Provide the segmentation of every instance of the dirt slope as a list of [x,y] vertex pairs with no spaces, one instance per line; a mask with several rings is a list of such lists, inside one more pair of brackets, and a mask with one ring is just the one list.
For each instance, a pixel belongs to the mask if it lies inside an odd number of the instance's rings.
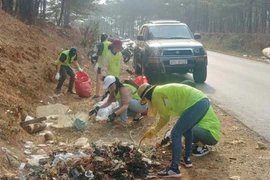
[[54,91],[57,82],[54,80],[55,72],[54,62],[60,52],[64,49],[69,48],[72,46],[76,46],[79,50],[79,61],[86,61],[83,63],[87,63],[86,54],[86,50],[80,46],[81,34],[79,30],[65,29],[56,29],[53,25],[45,24],[40,24],[33,26],[28,26],[11,16],[1,11],[0,12],[0,74],[0,119],[4,120],[4,121],[10,118],[7,114],[7,110],[14,110],[17,105],[21,104],[26,111],[30,114],[34,112],[33,105]]

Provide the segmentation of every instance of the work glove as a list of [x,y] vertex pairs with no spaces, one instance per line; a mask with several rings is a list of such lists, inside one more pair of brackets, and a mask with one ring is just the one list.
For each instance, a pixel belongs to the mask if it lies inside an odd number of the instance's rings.
[[58,71],[55,77],[56,80],[59,80],[60,78],[60,73]]
[[125,71],[127,72],[131,75],[135,74],[130,70],[128,69]]
[[94,113],[96,117],[98,110],[101,108],[98,106],[97,105],[94,109],[89,112],[89,116],[92,116]]
[[83,70],[80,66],[78,69],[78,71],[83,72]]
[[115,120],[116,116],[116,114],[114,113],[110,114],[108,117],[108,121],[113,122]]
[[171,139],[171,129],[169,129],[166,133],[164,137],[161,142],[161,146],[163,146],[169,143]]
[[153,128],[152,128],[148,130],[145,134],[142,139],[146,139],[147,138],[151,139],[154,135],[156,135],[155,129]]

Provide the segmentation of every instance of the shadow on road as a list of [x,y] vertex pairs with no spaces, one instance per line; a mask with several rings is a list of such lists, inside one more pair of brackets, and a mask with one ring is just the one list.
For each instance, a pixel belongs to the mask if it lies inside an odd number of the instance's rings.
[[[169,74],[160,76],[153,79],[151,83],[154,84],[160,85],[164,84],[173,83],[179,83],[185,80],[193,80],[193,79],[192,75],[188,73],[189,74],[179,74],[175,73],[173,74]],[[207,94],[214,94],[215,92],[215,90],[211,85],[207,84],[207,80],[205,83],[196,83],[198,89],[202,91]]]

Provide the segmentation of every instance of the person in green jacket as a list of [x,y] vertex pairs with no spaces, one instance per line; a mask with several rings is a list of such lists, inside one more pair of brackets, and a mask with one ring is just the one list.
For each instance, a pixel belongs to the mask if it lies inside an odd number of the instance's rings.
[[[220,138],[220,123],[211,105],[208,111],[201,121],[201,123],[193,127],[193,140],[192,155],[198,157],[204,156],[205,155],[209,153],[209,149],[208,149],[207,145],[216,145]],[[170,141],[171,137],[171,130],[169,130],[164,137],[161,142],[161,146],[166,144]],[[194,88],[196,88],[196,84],[192,81],[190,80],[186,80],[181,82],[181,84],[185,84],[190,86]]]
[[127,122],[127,115],[128,109],[130,113],[131,112],[134,117],[134,121],[137,121],[141,119],[141,113],[145,112],[147,108],[147,104],[141,105],[140,102],[141,98],[139,96],[137,92],[137,88],[129,84],[125,84],[121,83],[117,77],[109,75],[105,77],[104,82],[103,89],[108,89],[110,93],[107,102],[101,105],[102,106],[97,106],[92,110],[89,113],[90,116],[97,113],[100,108],[104,108],[109,106],[112,102],[118,101],[119,103],[119,108],[116,109],[113,113],[108,116],[108,120],[112,122],[113,121],[114,121],[117,116],[120,116],[120,121],[121,119],[120,125],[125,127]]
[[98,46],[98,51],[97,53],[98,57],[98,61],[97,59],[98,66],[96,78],[96,92],[92,99],[95,99],[100,97],[100,88],[102,76],[101,72],[101,68],[102,66],[103,60],[108,51],[108,48],[111,43],[111,42],[106,39],[108,38],[107,34],[103,33],[100,38],[101,42]]
[[70,77],[70,78],[68,90],[67,92],[71,94],[75,94],[73,91],[73,87],[75,75],[73,70],[71,67],[72,64],[75,64],[76,68],[77,66],[78,71],[82,72],[83,71],[80,67],[77,61],[77,49],[74,47],[73,47],[68,50],[65,50],[62,52],[61,53],[56,61],[56,66],[57,72],[55,78],[57,81],[58,79],[58,84],[56,88],[56,93],[59,94],[61,93],[61,89],[64,82],[68,74]]
[[[151,138],[159,132],[169,121],[171,116],[179,117],[173,128],[171,132],[172,142],[172,161],[170,167],[160,172],[158,172],[158,176],[163,177],[180,177],[181,173],[179,169],[179,163],[181,155],[182,143],[181,139],[184,134],[185,138],[185,151],[184,156],[180,163],[184,164],[187,167],[192,167],[192,162],[190,158],[192,151],[193,132],[192,130],[195,125],[200,126],[204,124],[208,124],[208,118],[203,120],[204,116],[208,116],[206,115],[213,110],[210,107],[210,102],[204,93],[198,90],[187,85],[181,84],[173,83],[159,86],[155,86],[148,84],[144,84],[139,87],[138,93],[141,98],[141,104],[148,103],[149,115],[156,116],[158,112],[160,118],[157,122],[156,126],[149,129],[145,134],[142,139]],[[219,133],[215,134],[213,135],[217,138],[219,137]]]

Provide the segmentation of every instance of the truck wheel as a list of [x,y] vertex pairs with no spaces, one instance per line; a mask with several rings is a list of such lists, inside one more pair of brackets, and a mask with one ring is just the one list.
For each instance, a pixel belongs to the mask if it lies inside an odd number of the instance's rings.
[[204,83],[207,77],[207,68],[206,66],[204,67],[198,68],[194,68],[193,71],[193,78],[195,82],[200,83]]

